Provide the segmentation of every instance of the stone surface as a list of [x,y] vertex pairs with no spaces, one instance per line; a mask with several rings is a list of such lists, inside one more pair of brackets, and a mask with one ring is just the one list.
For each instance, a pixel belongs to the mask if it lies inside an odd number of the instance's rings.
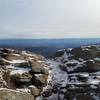
[[39,74],[35,75],[35,77],[33,79],[34,84],[37,86],[45,86],[47,83],[47,75]]
[[[59,50],[59,51],[55,53],[54,57],[54,61],[50,60],[49,62],[50,66],[51,77],[52,77],[42,95],[42,97],[40,97],[40,100],[46,100],[44,99],[51,100],[100,100],[100,46],[98,45],[91,45],[89,46],[83,46],[76,48],[71,48],[73,49],[68,48],[68,49]],[[56,85],[57,84],[59,85]]]
[[[47,67],[47,65],[44,60],[44,57],[40,55],[34,54],[30,52],[26,51],[20,51],[12,49],[8,49],[0,48],[0,89],[3,88],[5,88],[5,90],[0,91],[0,100],[30,100],[34,100],[34,95],[35,97],[37,96],[42,92],[43,86],[45,86],[47,82],[48,75],[49,73],[46,67]],[[34,88],[28,88],[32,85],[34,85]],[[41,76],[39,76],[37,75],[41,74]],[[31,94],[33,95],[29,95],[29,93]],[[10,89],[12,90],[7,90]],[[33,80],[33,76],[34,78]],[[24,93],[26,94],[23,94]]]
[[31,90],[31,94],[35,96],[35,97],[38,96],[39,96],[40,92],[40,90],[36,87],[34,86],[30,88]]
[[14,79],[17,83],[21,84],[19,83],[30,83],[31,81],[32,76],[28,73],[24,73],[20,75],[21,74],[18,74],[12,75],[13,81]]
[[46,74],[48,75],[48,71],[45,67],[44,69],[45,65],[44,67],[42,63],[34,62],[33,62],[31,63],[32,71],[33,73],[37,73]]
[[4,89],[0,89],[0,100],[34,100],[34,96],[30,95],[31,94],[17,92],[12,90]]

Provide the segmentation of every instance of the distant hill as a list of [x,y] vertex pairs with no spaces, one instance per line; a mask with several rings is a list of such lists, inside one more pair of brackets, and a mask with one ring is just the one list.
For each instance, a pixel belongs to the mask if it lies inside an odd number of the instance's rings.
[[5,47],[6,49],[6,47],[18,49],[24,50],[28,50],[36,53],[42,54],[47,57],[47,56],[51,56],[53,53],[59,49],[68,48],[73,48],[78,47],[82,45],[96,44],[100,44],[100,39],[98,38],[79,38],[81,39],[77,38],[73,38],[69,39],[1,39],[0,42],[0,47]]

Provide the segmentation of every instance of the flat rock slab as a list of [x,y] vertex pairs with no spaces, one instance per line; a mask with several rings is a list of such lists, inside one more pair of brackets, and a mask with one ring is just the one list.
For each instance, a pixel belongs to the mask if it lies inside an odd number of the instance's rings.
[[31,95],[30,94],[17,92],[9,89],[0,89],[0,100],[34,100],[34,97]]

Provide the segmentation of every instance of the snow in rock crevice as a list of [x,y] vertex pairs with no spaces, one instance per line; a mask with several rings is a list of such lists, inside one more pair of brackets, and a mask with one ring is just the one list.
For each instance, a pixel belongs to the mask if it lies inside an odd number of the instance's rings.
[[[48,83],[48,85],[45,87],[44,86],[44,90],[42,91],[44,91],[49,88],[50,88],[56,84],[59,84],[60,82],[60,87],[65,87],[68,82],[68,77],[67,72],[61,70],[59,67],[60,62],[59,62],[52,60],[47,60],[46,62],[49,66],[48,65],[49,70]],[[59,96],[58,92],[57,94],[52,93],[52,94],[49,98],[48,96],[48,100],[58,100],[58,94]],[[43,98],[41,95],[39,98],[38,96],[36,100],[42,100]],[[50,82],[52,84],[50,85],[49,85]]]
[[53,80],[54,84],[57,83],[59,83],[64,86],[65,85],[66,85],[68,81],[68,77],[67,72],[61,70],[59,67],[60,62],[57,62],[53,60],[48,60],[47,63],[49,64],[49,68],[53,70],[52,71],[51,73],[53,78],[52,82]]

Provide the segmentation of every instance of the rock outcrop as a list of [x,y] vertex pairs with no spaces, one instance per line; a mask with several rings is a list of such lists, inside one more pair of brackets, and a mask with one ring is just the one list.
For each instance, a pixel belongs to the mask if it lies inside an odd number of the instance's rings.
[[70,48],[62,50],[57,51],[54,56],[54,60],[50,60],[48,61],[49,67],[51,73],[50,74],[50,79],[48,83],[46,88],[43,93],[38,100],[46,99],[49,100],[100,100],[100,46],[98,45],[92,45],[90,46],[84,46],[77,48]]
[[26,93],[22,93],[14,91],[15,90],[5,89],[0,89],[0,100],[34,100],[34,96]]
[[[0,100],[51,100],[100,100],[100,46],[98,45],[92,45],[90,46],[84,46],[77,48],[70,48],[62,50],[57,51],[52,59],[46,59],[40,55],[33,54],[29,52],[24,51],[20,51],[9,49],[0,49],[0,96]],[[8,94],[5,96],[3,95]]]
[[[24,51],[19,51],[11,49],[6,49],[1,48],[0,51],[0,83],[0,88],[2,88],[2,90],[0,90],[0,100],[34,100],[35,97],[39,96],[44,86],[46,86],[49,72],[47,66],[47,65],[43,56]],[[11,90],[8,90],[9,89]]]

